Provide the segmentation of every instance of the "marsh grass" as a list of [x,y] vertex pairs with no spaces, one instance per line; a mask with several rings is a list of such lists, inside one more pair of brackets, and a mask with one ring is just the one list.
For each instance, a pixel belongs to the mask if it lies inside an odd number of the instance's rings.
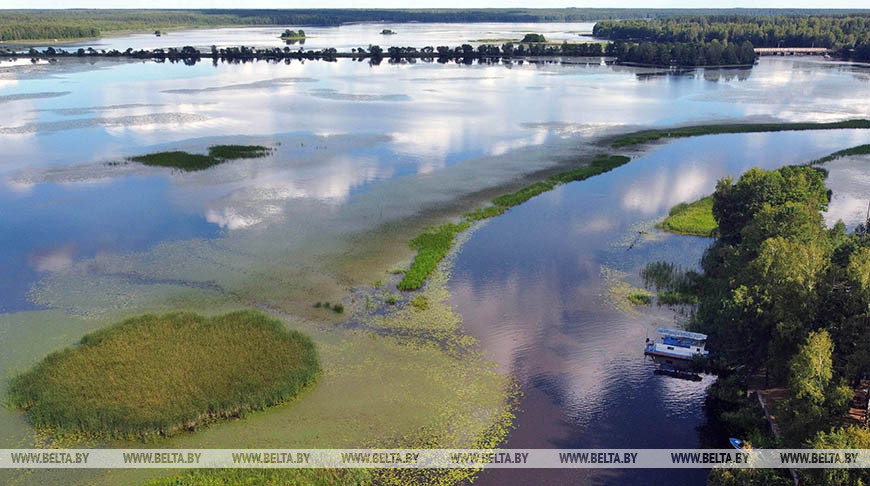
[[844,157],[856,155],[870,155],[870,144],[866,144],[838,151],[810,162],[810,165],[821,164]]
[[286,330],[282,322],[257,311],[237,311],[209,318],[186,312],[134,317],[84,336],[80,345],[50,354],[33,368],[9,381],[8,404],[27,410],[30,422],[39,430],[51,430],[55,435],[84,434],[89,436],[140,439],[161,435],[168,436],[222,419],[237,417],[289,400],[314,381],[320,367],[312,340],[299,332]]
[[371,471],[364,469],[270,469],[252,468],[250,469],[218,469],[194,470],[162,478],[146,481],[145,486],[217,486],[262,485],[277,486],[281,485],[330,486],[359,486],[373,484],[373,477]]
[[671,263],[659,261],[647,264],[641,271],[641,276],[647,287],[654,287],[657,292],[657,304],[662,305],[672,305],[697,304],[700,290],[698,285],[699,275],[693,271],[685,271],[681,268]]
[[790,123],[760,123],[738,124],[719,124],[663,129],[647,130],[619,137],[612,141],[612,146],[616,148],[650,142],[665,138],[678,138],[717,134],[751,133],[785,131],[815,130],[832,129],[865,129],[870,128],[870,119],[852,119],[847,121],[816,123],[812,122]]
[[469,228],[471,223],[465,221],[458,223],[446,223],[430,231],[422,233],[411,240],[410,246],[418,251],[410,267],[397,286],[400,290],[411,290],[420,289],[425,279],[434,271],[439,261],[446,256],[453,244],[454,237],[459,233]]
[[652,296],[648,293],[637,292],[637,293],[628,294],[627,298],[632,304],[641,306],[642,305],[647,305],[651,304],[652,300]]
[[713,236],[717,227],[717,223],[713,216],[713,200],[712,195],[691,203],[681,203],[671,208],[668,217],[657,225],[658,228],[671,232],[680,234],[707,237]]
[[583,180],[593,176],[607,172],[630,161],[630,157],[614,155],[599,154],[588,165],[554,175],[544,181],[534,183],[515,192],[498,196],[492,200],[492,205],[467,213],[459,223],[448,223],[419,235],[411,241],[410,246],[418,251],[410,267],[396,287],[404,291],[419,289],[425,280],[435,268],[440,260],[444,258],[453,244],[454,237],[459,233],[469,228],[471,223],[501,215],[511,207],[521,204],[538,195],[548,191],[560,184]]
[[151,166],[176,168],[185,171],[198,171],[207,169],[230,160],[256,158],[264,157],[272,152],[270,148],[258,145],[216,145],[209,147],[207,155],[201,154],[193,154],[182,151],[169,151],[130,157],[129,160]]

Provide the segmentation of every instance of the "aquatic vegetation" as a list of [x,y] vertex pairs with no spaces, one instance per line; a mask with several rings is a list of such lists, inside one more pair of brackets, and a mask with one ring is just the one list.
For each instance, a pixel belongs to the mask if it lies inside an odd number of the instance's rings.
[[397,298],[393,295],[389,295],[386,299],[386,303],[390,305],[394,305],[398,302]]
[[713,200],[712,195],[691,203],[681,203],[671,208],[668,217],[658,224],[657,227],[666,231],[680,234],[700,236],[706,237],[713,236],[717,227],[717,223],[713,216]]
[[371,470],[350,468],[346,469],[264,469],[260,468],[240,469],[216,469],[194,470],[162,478],[146,481],[145,486],[234,486],[242,484],[257,485],[355,486],[373,484],[373,476]]
[[698,304],[698,296],[675,291],[665,291],[659,293],[657,297],[657,301],[659,305],[668,305],[668,306]]
[[428,300],[425,295],[420,295],[413,297],[410,302],[413,307],[414,308],[420,311],[424,311],[429,309],[429,304]]
[[208,148],[208,155],[216,159],[227,160],[253,158],[259,158],[268,155],[272,150],[268,147],[257,145],[238,145],[232,144],[230,145],[215,145]]
[[852,119],[847,121],[831,122],[766,123],[722,124],[692,126],[669,129],[661,129],[647,130],[618,137],[611,142],[612,146],[616,148],[655,141],[665,138],[678,138],[717,134],[750,133],[767,132],[813,130],[838,129],[865,129],[870,128],[870,119]]
[[458,223],[446,223],[435,229],[421,234],[411,240],[410,246],[418,251],[410,267],[398,284],[399,290],[412,290],[419,289],[425,280],[432,272],[440,261],[445,257],[452,246],[455,235],[469,228],[470,222],[465,221]]
[[492,200],[492,205],[466,213],[460,223],[447,223],[432,231],[422,233],[411,241],[411,247],[418,251],[410,268],[398,285],[399,290],[415,290],[421,287],[425,279],[448,252],[456,235],[469,227],[471,223],[500,215],[510,208],[523,203],[540,194],[551,190],[559,184],[583,180],[596,175],[607,172],[630,161],[629,157],[616,155],[598,154],[588,165],[556,174],[543,181],[534,183],[515,192],[498,196]]
[[201,171],[230,160],[264,157],[271,152],[270,148],[257,145],[217,145],[209,147],[207,155],[201,154],[193,154],[182,151],[168,151],[130,157],[129,160],[151,166],[168,167],[180,169],[186,171]]
[[185,312],[134,317],[84,336],[80,345],[52,353],[33,368],[9,381],[8,401],[13,406],[27,410],[30,422],[38,429],[48,429],[59,435],[84,433],[92,436],[142,439],[157,435],[172,435],[223,419],[242,416],[254,410],[261,410],[291,399],[313,382],[321,367],[313,342],[303,334],[285,329],[283,323],[260,312],[247,310],[211,317]]
[[810,165],[821,164],[844,157],[858,155],[870,155],[870,144],[866,144],[838,151],[810,162]]
[[627,298],[632,304],[637,305],[648,305],[652,302],[652,298],[651,294],[644,292],[637,292],[628,295]]

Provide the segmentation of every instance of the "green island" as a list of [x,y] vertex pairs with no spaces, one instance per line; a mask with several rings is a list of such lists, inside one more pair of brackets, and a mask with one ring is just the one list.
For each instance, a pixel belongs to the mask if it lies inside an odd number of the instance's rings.
[[157,436],[169,436],[223,419],[238,417],[291,400],[314,381],[320,369],[317,353],[311,340],[301,333],[285,329],[283,322],[256,311],[247,310],[211,317],[185,312],[134,317],[84,336],[79,345],[52,353],[30,370],[13,378],[9,384],[8,403],[27,411],[30,422],[37,428],[58,436],[81,434],[91,437],[144,439]]
[[547,42],[547,41],[544,35],[535,33],[526,33],[520,42],[525,43],[543,43]]
[[379,33],[382,35],[393,35],[397,33],[390,29],[384,29]]
[[280,36],[280,39],[287,40],[295,40],[306,39],[306,35],[303,29],[296,31],[290,29],[286,29]]
[[583,180],[593,176],[607,172],[629,162],[629,156],[599,154],[588,165],[556,174],[543,181],[534,183],[515,192],[498,196],[492,200],[492,205],[466,213],[460,223],[447,223],[419,235],[410,241],[410,247],[418,251],[411,265],[398,284],[399,289],[405,291],[415,290],[421,288],[425,280],[435,269],[440,261],[446,256],[453,244],[455,236],[470,227],[471,223],[501,215],[511,207],[521,204],[535,196],[553,189],[559,184]]
[[614,148],[618,148],[656,141],[665,138],[677,138],[719,134],[753,133],[768,132],[838,129],[870,129],[870,119],[852,119],[837,122],[755,123],[731,124],[716,124],[681,127],[670,129],[662,129],[646,130],[626,135],[619,136],[612,140],[611,144]]
[[175,168],[185,171],[201,171],[231,160],[257,158],[264,157],[271,153],[272,149],[258,145],[216,145],[209,147],[207,154],[193,154],[183,151],[168,151],[130,157],[129,160],[150,166]]
[[670,232],[681,234],[706,237],[713,236],[715,230],[717,226],[712,212],[713,200],[711,195],[691,203],[681,203],[670,209],[669,214],[664,220],[656,225],[656,227]]
[[[807,165],[768,170],[752,168],[735,181],[729,177],[720,180],[712,197],[711,213],[718,227],[717,237],[701,259],[701,272],[685,271],[667,262],[650,262],[641,273],[647,286],[672,294],[659,302],[667,304],[695,303],[687,329],[707,334],[711,356],[707,366],[718,371],[720,379],[708,390],[710,412],[728,436],[745,438],[755,448],[866,448],[870,443],[870,431],[850,412],[855,397],[867,387],[865,378],[870,367],[870,348],[862,344],[870,341],[870,329],[866,324],[870,307],[870,219],[850,231],[841,221],[827,228],[823,218],[831,197],[824,181],[826,171]],[[764,484],[783,485],[794,484],[786,469],[712,469],[708,485]],[[868,478],[867,470],[803,469],[796,473],[804,484],[864,484]],[[866,146],[836,152],[840,154],[867,154]]]

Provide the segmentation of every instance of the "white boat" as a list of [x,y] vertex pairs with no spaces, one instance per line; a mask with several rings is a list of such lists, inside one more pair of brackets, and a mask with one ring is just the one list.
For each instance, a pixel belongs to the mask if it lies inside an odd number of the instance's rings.
[[663,328],[659,328],[657,332],[661,335],[658,340],[654,341],[647,340],[644,353],[646,355],[663,360],[668,363],[675,359],[680,360],[690,361],[698,357],[703,357],[707,356],[709,352],[705,349],[705,343],[708,335],[688,331]]

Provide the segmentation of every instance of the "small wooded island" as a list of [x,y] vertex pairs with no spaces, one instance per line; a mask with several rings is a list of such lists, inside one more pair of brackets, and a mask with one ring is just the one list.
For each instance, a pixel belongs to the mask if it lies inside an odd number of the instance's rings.
[[381,31],[381,35],[392,35],[396,34],[396,32],[390,29],[384,29]]
[[542,43],[547,42],[545,36],[541,34],[533,33],[526,33],[520,42],[527,43]]
[[303,29],[296,31],[290,29],[286,29],[279,37],[283,40],[296,40],[305,39],[306,35]]

